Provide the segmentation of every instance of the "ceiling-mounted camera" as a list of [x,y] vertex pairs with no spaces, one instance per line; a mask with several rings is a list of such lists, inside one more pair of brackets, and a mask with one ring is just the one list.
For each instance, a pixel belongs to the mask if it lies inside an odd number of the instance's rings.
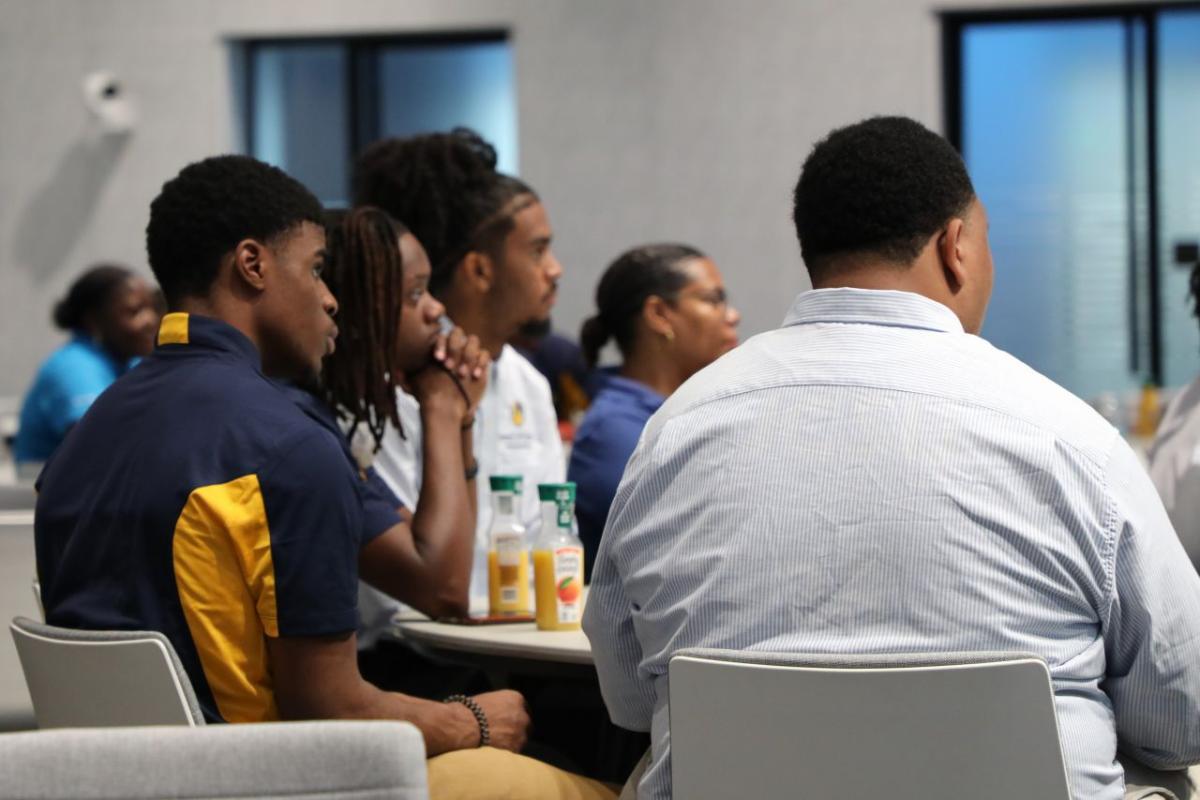
[[82,85],[85,105],[105,133],[126,133],[132,130],[136,122],[136,107],[127,89],[114,73],[102,70],[90,73],[84,77]]

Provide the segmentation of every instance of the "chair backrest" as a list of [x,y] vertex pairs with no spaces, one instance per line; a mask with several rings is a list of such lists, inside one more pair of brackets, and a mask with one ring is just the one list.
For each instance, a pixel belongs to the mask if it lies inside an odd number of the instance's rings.
[[890,800],[953,800],[1070,799],[1060,744],[1049,672],[1039,656],[1008,653],[948,653],[931,655],[821,656],[699,649],[678,651],[669,665],[670,751],[674,797],[689,800],[737,797],[886,797]]
[[159,800],[163,798],[221,798],[228,800],[283,798],[290,800],[429,800],[424,742],[420,732],[409,723],[387,721],[255,722],[232,725],[76,729],[0,734],[0,797],[46,800]]
[[156,632],[66,630],[17,616],[10,627],[40,728],[163,725],[204,725],[204,718],[189,680],[168,638]]

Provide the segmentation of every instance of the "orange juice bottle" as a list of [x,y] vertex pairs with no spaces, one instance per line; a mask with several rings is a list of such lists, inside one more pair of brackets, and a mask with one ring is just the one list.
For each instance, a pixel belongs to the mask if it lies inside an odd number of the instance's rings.
[[489,614],[496,616],[515,616],[528,615],[531,610],[529,582],[529,552],[524,529],[515,512],[522,488],[522,477],[509,475],[494,475],[490,477],[493,516],[489,532],[490,546],[488,557],[489,583]]
[[536,612],[537,627],[542,630],[575,630],[580,629],[583,605],[583,570],[584,556],[583,545],[577,533],[574,512],[576,485],[570,482],[538,485],[542,510],[541,528],[535,541],[533,553],[535,578]]
[[1154,438],[1161,415],[1161,396],[1158,388],[1151,382],[1146,382],[1143,387],[1140,395],[1137,413],[1132,432],[1135,436],[1146,439]]

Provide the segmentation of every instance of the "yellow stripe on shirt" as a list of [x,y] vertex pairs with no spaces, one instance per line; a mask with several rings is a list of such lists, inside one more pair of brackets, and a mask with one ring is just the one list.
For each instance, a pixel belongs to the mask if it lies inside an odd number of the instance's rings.
[[164,316],[161,321],[157,341],[158,345],[189,344],[189,314],[181,312],[174,312]]
[[229,722],[254,722],[278,719],[264,637],[278,637],[275,580],[269,529],[258,476],[250,474],[229,482],[197,488],[190,495],[176,523],[173,542],[174,573],[184,615],[206,679],[221,717]]

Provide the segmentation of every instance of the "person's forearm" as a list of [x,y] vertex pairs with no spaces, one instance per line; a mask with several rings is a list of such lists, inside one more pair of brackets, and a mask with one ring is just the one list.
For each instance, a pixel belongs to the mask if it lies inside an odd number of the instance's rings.
[[480,728],[473,714],[463,704],[438,702],[382,690],[360,678],[352,691],[341,694],[317,692],[309,696],[318,702],[310,707],[280,702],[280,714],[285,719],[379,719],[407,721],[419,729],[425,741],[427,755],[432,756],[449,751],[479,746]]
[[461,421],[456,415],[433,408],[422,408],[423,444],[423,469],[422,488],[411,524],[414,548],[424,567],[423,574],[426,594],[435,598],[443,613],[437,616],[465,615],[469,604],[469,590],[475,538],[474,492],[464,479],[465,466],[461,441]]

